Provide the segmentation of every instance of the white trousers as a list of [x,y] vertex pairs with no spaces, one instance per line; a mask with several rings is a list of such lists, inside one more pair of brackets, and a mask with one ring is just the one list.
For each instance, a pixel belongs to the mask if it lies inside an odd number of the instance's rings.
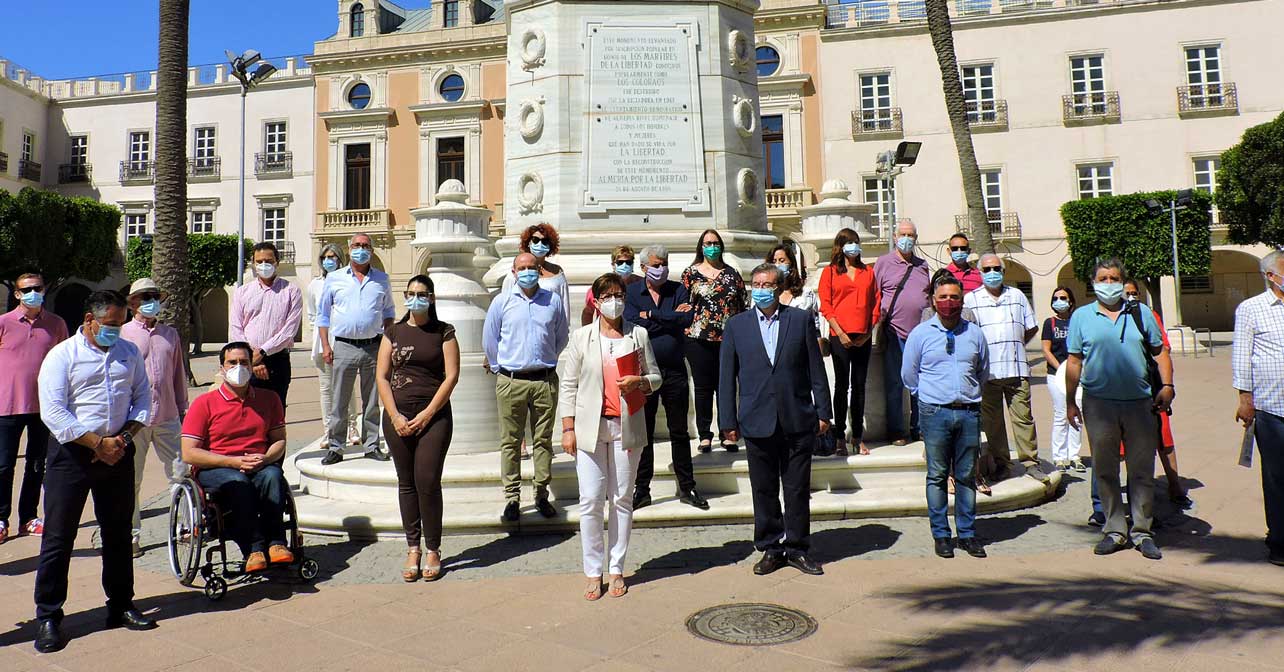
[[[332,365],[328,364],[318,355],[314,360],[318,371],[322,424],[328,432],[332,398]],[[362,426],[360,407],[358,407],[356,395],[352,395],[349,411],[350,419],[347,432],[349,443],[360,443],[362,438],[361,432]]]
[[180,460],[181,422],[175,419],[162,424],[143,428],[134,439],[135,446],[134,467],[134,503],[132,525],[133,538],[137,539],[141,529],[141,489],[149,445],[153,447],[164,468],[168,480],[172,483],[177,482],[186,471],[186,467]]
[[[1082,438],[1081,431],[1069,425],[1066,413],[1066,367],[1063,363],[1054,376],[1048,378],[1048,385],[1053,407],[1053,430],[1051,447],[1053,462],[1071,461],[1080,455]],[[1082,410],[1082,385],[1077,389],[1076,402]]]
[[609,573],[622,575],[632,524],[634,485],[642,450],[625,451],[622,444],[620,419],[605,419],[601,422],[597,443],[593,451],[578,450],[576,456],[576,465],[579,489],[580,531],[582,541],[584,573],[588,578],[601,577],[607,559],[604,545],[603,506],[609,511],[609,542],[610,546]]

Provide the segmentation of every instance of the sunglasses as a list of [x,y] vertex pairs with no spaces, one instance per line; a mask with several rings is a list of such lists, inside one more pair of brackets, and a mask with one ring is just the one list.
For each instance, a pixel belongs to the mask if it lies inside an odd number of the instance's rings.
[[404,293],[405,298],[410,299],[414,298],[423,299],[431,299],[433,295],[431,292],[412,292],[408,291]]
[[614,261],[615,265],[626,264],[632,265],[635,261],[632,259],[621,258]]
[[31,286],[23,288],[18,288],[17,291],[22,294],[27,294],[33,292],[43,292],[45,288],[41,284],[36,286]]
[[158,293],[150,292],[142,293],[137,296],[143,301],[159,300],[161,298]]
[[549,239],[544,237],[538,236],[532,236],[530,240],[531,243],[542,243],[547,244],[549,241]]
[[970,246],[951,246],[950,249],[952,252],[957,251],[966,252],[970,252]]
[[1004,269],[1000,266],[988,266],[980,268],[984,272],[990,272],[1001,271]]

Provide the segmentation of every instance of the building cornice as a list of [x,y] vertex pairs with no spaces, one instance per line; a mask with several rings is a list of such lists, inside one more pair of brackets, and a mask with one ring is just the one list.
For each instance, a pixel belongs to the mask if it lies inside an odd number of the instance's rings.
[[316,52],[306,59],[315,74],[331,74],[375,66],[410,65],[464,59],[506,58],[507,34],[504,24],[483,24],[459,29],[442,29],[399,35],[395,33],[385,36],[316,42]]
[[415,115],[417,120],[421,121],[425,118],[450,115],[470,114],[480,116],[489,103],[485,100],[466,100],[452,103],[434,103],[413,105],[408,108]]
[[810,73],[799,73],[801,74],[775,76],[768,78],[759,79],[759,91],[764,94],[792,94],[801,95],[807,86],[813,81]]
[[316,115],[327,123],[336,122],[352,123],[371,122],[385,124],[392,120],[395,112],[390,108],[368,108],[361,110],[342,110],[321,112]]
[[[67,108],[89,106],[100,106],[106,104],[125,104],[143,102],[155,102],[156,90],[145,90],[133,92],[104,94],[51,99],[54,105]],[[188,86],[188,100],[200,98],[227,95],[240,95],[240,83],[234,82],[228,83],[196,86]],[[276,90],[295,88],[310,88],[314,86],[314,79],[309,74],[276,80],[269,80],[257,85],[250,95],[254,95],[253,91]]]
[[47,103],[51,100],[39,92],[10,79],[0,75],[0,83],[27,96],[27,97],[40,102]]
[[772,2],[768,0],[754,16],[756,32],[769,32],[792,29],[823,29],[826,25],[826,7],[813,2],[799,2],[795,0],[787,2]]

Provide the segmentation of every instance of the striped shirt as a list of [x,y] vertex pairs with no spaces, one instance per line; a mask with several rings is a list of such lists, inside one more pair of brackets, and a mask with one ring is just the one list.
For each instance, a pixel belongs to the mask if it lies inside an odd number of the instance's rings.
[[290,349],[301,322],[303,306],[301,292],[297,286],[277,277],[268,285],[257,279],[238,288],[233,295],[229,325],[229,338],[231,342],[240,341],[248,342],[255,350],[263,350],[268,356]]
[[1240,303],[1236,310],[1232,358],[1233,386],[1236,390],[1251,392],[1255,409],[1279,416],[1284,416],[1284,302],[1269,290]]
[[999,296],[995,297],[987,288],[981,287],[966,294],[964,298],[964,309],[971,311],[975,322],[983,331],[989,351],[989,379],[1026,378],[1030,377],[1030,367],[1025,346],[1026,342],[1025,333],[1037,326],[1032,308],[1022,292],[1010,286],[1004,286]]

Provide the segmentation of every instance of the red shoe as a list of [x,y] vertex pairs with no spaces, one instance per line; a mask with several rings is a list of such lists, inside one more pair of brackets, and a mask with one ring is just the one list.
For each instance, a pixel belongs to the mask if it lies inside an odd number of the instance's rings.
[[34,536],[43,536],[44,524],[42,518],[35,518],[28,521],[20,526],[19,536],[27,535]]
[[289,564],[294,562],[295,558],[294,554],[287,548],[281,545],[271,545],[268,551],[268,556],[270,563],[274,565],[283,564]]
[[254,573],[266,570],[268,565],[267,561],[263,552],[252,552],[246,559],[244,571],[247,573]]

